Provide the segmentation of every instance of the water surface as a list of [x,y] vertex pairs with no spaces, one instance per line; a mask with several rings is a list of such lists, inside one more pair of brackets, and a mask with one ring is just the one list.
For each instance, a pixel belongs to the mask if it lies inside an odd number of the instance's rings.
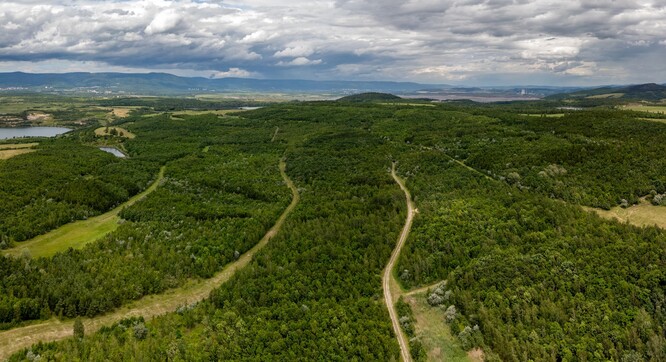
[[121,158],[125,158],[127,156],[119,150],[115,148],[109,147],[99,147],[100,150],[110,153],[117,157]]
[[63,127],[31,127],[9,128],[0,128],[0,140],[7,139],[17,138],[34,137],[54,137],[61,134],[71,131],[71,129]]

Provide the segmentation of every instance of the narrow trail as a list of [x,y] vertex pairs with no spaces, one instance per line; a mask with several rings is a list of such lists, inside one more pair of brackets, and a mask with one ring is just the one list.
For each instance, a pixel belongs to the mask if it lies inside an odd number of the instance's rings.
[[419,294],[423,292],[425,292],[429,290],[434,290],[436,287],[445,282],[446,281],[438,281],[436,283],[418,288],[414,289],[408,291],[403,293],[403,295],[408,296]]
[[162,166],[155,180],[146,190],[134,196],[124,203],[105,213],[85,220],[81,220],[63,225],[51,231],[33,238],[29,240],[17,243],[18,245],[4,251],[4,255],[18,257],[26,250],[35,258],[52,256],[58,252],[66,250],[70,247],[77,249],[81,248],[87,244],[97,240],[118,228],[119,214],[124,208],[131,206],[144,198],[149,194],[156,190],[160,183],[164,179],[165,166]]
[[384,271],[382,279],[385,302],[388,308],[394,331],[398,339],[402,358],[404,362],[411,362],[411,356],[408,341],[401,328],[394,304],[393,295],[391,292],[391,285],[398,287],[397,283],[393,278],[393,270],[402,248],[409,234],[412,224],[414,215],[416,211],[409,191],[402,180],[396,175],[395,168],[395,163],[392,164],[391,175],[398,184],[405,194],[406,202],[408,207],[406,220],[396,246],[392,253],[389,261]]
[[[147,296],[135,301],[108,314],[97,317],[81,319],[87,334],[93,333],[103,326],[107,326],[125,318],[136,316],[142,316],[147,320],[166,313],[174,311],[177,307],[198,302],[208,297],[211,291],[229,280],[235,272],[249,264],[255,254],[267,244],[271,238],[277,234],[288,216],[293,211],[300,199],[297,189],[286,173],[286,161],[281,160],[279,166],[281,176],[292,193],[292,200],[273,226],[254,247],[239,257],[239,259],[227,265],[211,278],[198,282],[191,282],[185,286],[167,291],[163,294]],[[72,336],[74,320],[61,321],[54,318],[48,321],[0,332],[0,360],[6,360],[10,355],[39,341],[48,342],[60,340]]]

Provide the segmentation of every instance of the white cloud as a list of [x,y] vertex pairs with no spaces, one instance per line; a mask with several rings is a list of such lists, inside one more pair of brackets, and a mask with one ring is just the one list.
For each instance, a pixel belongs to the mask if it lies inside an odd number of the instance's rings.
[[322,60],[321,59],[311,60],[306,57],[299,57],[287,62],[283,61],[278,62],[277,65],[282,66],[299,66],[314,65],[321,64]]
[[145,28],[145,33],[149,35],[163,33],[174,29],[178,25],[182,18],[174,9],[168,9],[157,14],[150,24]]
[[[534,81],[592,77],[605,83],[636,82],[643,78],[634,69],[649,69],[651,79],[666,79],[666,44],[663,39],[666,29],[666,7],[655,1],[571,0],[556,2],[549,0],[388,0],[377,2],[362,0],[313,0],[306,2],[279,0],[236,0],[232,3],[210,0],[101,0],[29,0],[3,2],[0,12],[0,62],[63,62],[87,70],[94,69],[91,64],[108,65],[109,69],[172,69],[180,73],[227,73],[236,69],[264,77],[325,76],[332,79],[386,79],[440,82],[486,80],[491,74],[525,75]],[[305,67],[314,65],[317,72],[304,73]]]
[[237,78],[249,78],[255,76],[256,76],[256,74],[252,72],[243,69],[237,68],[230,68],[229,70],[220,72],[216,72],[212,74],[211,78],[230,78],[228,77]]

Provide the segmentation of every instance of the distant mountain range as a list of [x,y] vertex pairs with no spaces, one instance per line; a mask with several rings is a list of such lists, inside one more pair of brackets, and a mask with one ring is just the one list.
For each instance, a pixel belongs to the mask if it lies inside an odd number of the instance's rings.
[[625,100],[648,101],[658,101],[666,99],[666,86],[653,83],[624,86],[610,86],[598,88],[582,90],[565,94],[560,94],[551,96],[552,99],[563,99],[567,98],[582,99],[614,99]]
[[414,92],[427,88],[449,88],[449,85],[428,85],[406,82],[364,81],[323,81],[301,80],[271,80],[236,78],[211,79],[200,77],[183,77],[162,73],[139,74],[135,73],[70,73],[38,74],[16,72],[12,73],[0,73],[0,91],[41,91],[83,93],[115,93],[158,95],[171,95],[228,92],[276,92],[295,93],[302,92],[309,93],[316,92],[320,93],[349,94],[365,92],[382,92],[397,93]]
[[14,72],[12,73],[0,73],[0,92],[39,92],[81,94],[184,95],[215,93],[303,93],[330,94],[332,98],[340,96],[369,92],[378,92],[438,99],[443,95],[455,95],[457,99],[469,95],[485,97],[514,95],[538,98],[557,93],[579,90],[582,88],[537,86],[473,87],[462,87],[443,84],[423,84],[411,82],[373,81],[326,81],[304,80],[274,80],[235,78],[212,79],[200,77],[182,77],[164,73],[45,73],[39,74]]

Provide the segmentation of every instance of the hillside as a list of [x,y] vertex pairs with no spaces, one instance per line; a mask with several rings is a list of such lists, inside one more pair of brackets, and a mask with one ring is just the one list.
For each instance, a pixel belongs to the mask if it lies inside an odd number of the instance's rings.
[[610,86],[583,90],[575,92],[563,94],[559,94],[548,97],[550,99],[615,99],[639,101],[660,101],[666,99],[666,86],[653,83],[626,86]]
[[345,102],[363,102],[384,101],[392,101],[401,100],[402,98],[391,94],[385,93],[371,92],[365,93],[357,94],[340,98],[338,101]]

